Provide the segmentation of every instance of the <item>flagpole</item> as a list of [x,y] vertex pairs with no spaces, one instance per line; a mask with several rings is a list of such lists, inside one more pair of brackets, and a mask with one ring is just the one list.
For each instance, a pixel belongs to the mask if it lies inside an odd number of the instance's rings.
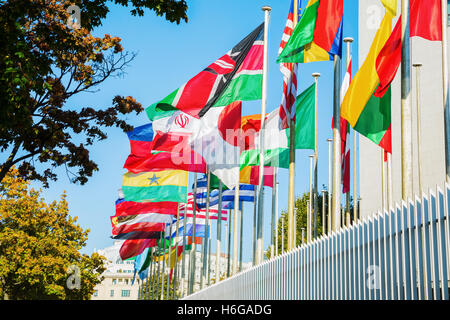
[[254,197],[254,208],[253,227],[253,265],[256,265],[256,235],[257,217],[257,200],[258,186],[255,186]]
[[311,239],[310,238],[310,229],[311,225],[310,221],[311,217],[311,201],[309,200],[307,200],[307,227],[306,234],[307,238],[306,242],[309,243]]
[[420,71],[422,64],[420,63],[419,63],[412,64],[416,71],[416,108],[417,130],[417,152],[418,172],[418,176],[419,194],[423,193],[422,192],[422,181],[421,176],[422,172],[421,165],[421,119],[420,102],[421,104],[420,95]]
[[169,244],[168,261],[168,270],[169,270],[167,278],[166,299],[167,300],[169,300],[170,288],[170,278],[171,262],[171,258],[172,252],[171,254],[172,246],[172,240],[171,242],[172,236],[172,234],[173,218],[170,224]]
[[[156,279],[157,283],[156,300],[159,300],[160,298],[159,291],[160,293],[160,285],[161,271],[160,273],[161,265],[161,250],[159,250],[158,263],[157,277]],[[162,232],[161,234],[160,239],[159,249],[161,249],[162,236]]]
[[240,202],[241,207],[240,218],[240,236],[239,243],[240,241],[239,256],[239,272],[243,271],[242,270],[242,267],[243,243],[243,204],[241,200]]
[[326,234],[325,229],[326,220],[325,211],[325,196],[326,190],[321,190],[322,196],[322,235],[324,236]]
[[230,258],[231,252],[231,223],[232,219],[231,214],[231,209],[229,209],[228,216],[228,232],[227,251],[227,278],[230,277],[230,269],[231,256]]
[[309,188],[309,206],[308,204],[309,213],[307,217],[307,242],[309,243],[312,239],[312,222],[313,202],[314,204],[313,196],[314,198],[313,189],[313,169],[314,155],[309,155],[310,161],[310,167]]
[[164,286],[165,268],[165,253],[166,243],[164,235],[163,237],[163,255],[162,268],[161,285],[161,291],[160,300],[164,300]]
[[206,203],[206,211],[205,230],[205,234],[203,246],[203,264],[201,282],[200,288],[203,289],[204,282],[207,275],[207,267],[208,249],[208,245],[207,240],[210,236],[209,231],[209,214],[210,192],[210,170],[211,169],[207,168],[207,182]]
[[190,256],[191,256],[190,260],[193,260],[189,263],[192,265],[190,272],[191,272],[190,278],[189,289],[189,294],[193,293],[195,278],[196,251],[196,238],[195,240],[196,232],[196,208],[197,180],[197,173],[194,173],[194,181],[193,202],[193,219],[192,236],[193,240],[191,252]]
[[409,0],[402,0],[401,3],[401,59],[401,138],[402,174],[402,199],[406,200],[412,197],[412,143],[412,127],[411,123],[412,119],[411,96],[411,78],[410,74],[411,63],[409,19]]
[[450,125],[449,104],[448,93],[449,89],[448,68],[448,51],[447,42],[448,44],[447,36],[448,16],[447,7],[448,5],[447,0],[441,0],[442,22],[442,70],[443,92],[444,121],[445,145],[446,172],[446,182],[450,184]]
[[318,215],[318,196],[317,198],[318,190],[318,133],[318,79],[321,74],[316,72],[312,74],[315,82],[315,137],[314,160],[314,192],[313,196],[314,210],[314,239],[318,237],[318,227],[317,223]]
[[341,148],[340,125],[340,104],[341,70],[341,59],[339,55],[334,55],[334,90],[333,113],[333,156],[332,187],[332,226],[332,230],[337,231],[341,226],[340,212],[341,202],[341,194],[340,190],[341,180]]
[[327,206],[328,211],[327,232],[329,234],[331,234],[332,228],[332,216],[331,212],[332,208],[332,194],[331,190],[332,184],[331,180],[332,178],[332,157],[331,159],[332,151],[332,139],[327,139],[328,145],[328,190],[327,194],[328,198],[328,208]]
[[[346,69],[347,71],[350,63],[350,61],[351,43],[353,42],[353,38],[349,37],[347,37],[342,40],[346,43],[347,47],[346,54]],[[349,189],[346,193],[346,209],[347,227],[350,223],[350,185],[349,187],[348,185]],[[344,160],[346,155],[346,154],[344,149]],[[355,175],[354,176],[354,181],[355,179]],[[353,149],[356,150],[356,148]],[[355,155],[355,150],[354,153]],[[354,172],[355,173],[355,169]]]
[[[181,284],[181,296],[185,297],[185,287],[184,289],[186,275],[185,268],[186,270],[185,261],[186,239],[186,235],[187,231],[186,232],[187,208],[187,204],[186,202],[184,210],[183,227],[183,243],[182,241],[183,249],[182,253],[181,276],[182,277]],[[187,289],[186,292],[187,294]]]
[[[147,282],[147,300],[150,300],[150,288],[152,283],[153,275],[153,257],[154,251],[152,247],[151,249],[151,254],[149,270]],[[153,291],[153,286],[152,289]]]
[[218,215],[217,230],[216,251],[216,255],[215,276],[215,283],[218,283],[220,280],[220,263],[221,241],[221,236],[222,230],[221,232],[222,218],[222,181],[219,181],[219,185],[218,206]]
[[271,6],[263,6],[262,9],[264,12],[264,40],[263,63],[262,95],[261,104],[261,118],[260,141],[259,187],[258,215],[257,228],[256,264],[262,263],[263,259],[263,225],[264,213],[263,208],[264,202],[263,197],[264,187],[263,183],[264,179],[264,142],[265,120],[267,97],[267,78],[268,34],[269,17],[271,9]]
[[[289,178],[288,201],[287,238],[287,246],[288,250],[294,249],[295,243],[295,237],[296,231],[294,225],[294,219],[295,221],[294,212],[295,190],[295,127],[295,119],[289,113],[289,119],[290,123],[289,127],[290,133],[290,137],[289,146],[290,150],[289,157]],[[293,25],[292,29],[296,29],[295,28],[298,22],[298,4],[297,0],[293,0]],[[292,113],[292,108],[296,107],[295,103],[291,108]],[[296,92],[294,95],[296,96]]]
[[273,258],[275,253],[275,229],[276,209],[276,188],[277,184],[276,180],[277,172],[277,168],[274,168],[273,178],[272,193],[272,210],[271,231],[271,258]]
[[285,253],[284,252],[284,229],[285,231],[284,226],[284,219],[281,215],[281,243],[282,241],[281,246],[281,254]]
[[277,181],[275,185],[276,191],[275,199],[276,203],[275,205],[276,219],[276,227],[275,244],[275,256],[278,256],[278,237],[279,229],[278,227],[279,223],[278,212],[278,183]]
[[379,151],[380,151],[381,169],[381,201],[383,210],[385,210],[386,206],[385,191],[384,171],[384,149],[380,148]]
[[172,295],[174,300],[176,296],[176,284],[178,273],[178,248],[179,228],[179,222],[180,216],[179,207],[179,203],[177,203],[177,212],[176,231],[176,235],[175,239],[176,239],[175,245],[176,249],[175,258],[174,277],[173,286],[173,293]]
[[233,256],[232,273],[233,275],[237,273],[238,269],[238,227],[239,219],[238,221],[239,213],[239,178],[238,176],[238,181],[235,187],[234,206],[234,215],[233,236]]

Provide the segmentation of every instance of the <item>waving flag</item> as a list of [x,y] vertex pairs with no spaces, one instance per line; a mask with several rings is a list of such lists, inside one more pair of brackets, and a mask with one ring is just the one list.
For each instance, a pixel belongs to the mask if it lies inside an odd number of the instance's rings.
[[225,106],[234,101],[243,100],[257,100],[261,98],[262,89],[262,77],[264,29],[264,22],[228,52],[168,96],[154,105],[147,109],[150,120],[153,120],[152,110],[156,110],[164,113],[166,117],[179,110],[193,117],[202,117],[212,106]]
[[[298,65],[293,63],[280,63],[280,70],[283,75],[283,93],[281,105],[279,110],[283,129],[289,128],[290,123],[290,119],[295,119],[295,108],[292,107],[295,105],[295,100],[297,93],[297,75]],[[294,2],[299,0],[292,0],[288,16],[282,38],[278,54],[280,55],[285,47],[287,42],[292,34],[294,25]],[[297,14],[299,18],[301,14],[301,5],[298,6]]]
[[125,260],[130,258],[135,257],[142,253],[146,248],[152,247],[156,245],[156,239],[134,239],[130,240],[125,240],[121,247],[119,251],[120,256],[122,260]]
[[115,216],[125,216],[142,214],[149,213],[155,213],[169,215],[176,215],[178,203],[176,202],[163,201],[159,202],[140,202],[126,201],[122,198],[119,198],[115,204],[116,208],[116,212]]
[[305,63],[317,61],[324,61],[333,60],[335,55],[342,55],[343,6],[343,0],[309,0],[306,8],[287,43],[277,60],[278,63],[284,63],[288,62],[293,63]]
[[[198,208],[206,208],[206,200],[208,196],[206,183],[206,179],[203,181],[198,181],[197,186],[196,203]],[[248,202],[254,202],[255,200],[254,193],[255,187],[254,185],[240,184],[239,187],[239,202],[243,201]],[[222,205],[223,209],[234,209],[235,189],[234,188],[222,191]],[[216,189],[210,191],[209,198],[210,206],[214,206],[218,205],[219,199],[219,191]]]
[[[340,127],[341,131],[341,149],[342,177],[342,192],[346,193],[350,191],[350,153],[348,140],[349,132],[349,126],[347,121],[341,117],[341,123]],[[347,91],[351,81],[352,65],[352,58],[350,57],[347,70],[341,88],[341,102]]]
[[144,172],[138,174],[128,173],[124,174],[122,190],[126,201],[141,202],[157,202],[161,201],[178,202],[185,202],[186,198],[188,178],[188,172],[179,170],[165,170],[167,171]]
[[[193,217],[193,211],[194,207],[193,198],[193,192],[187,194],[187,204],[181,203],[180,206],[180,215],[184,217]],[[209,211],[209,218],[213,220],[217,220],[219,212],[218,208],[218,204],[210,204]],[[197,204],[196,211],[196,217],[202,218],[206,218],[206,204],[200,208]],[[222,213],[222,219],[220,220],[227,221],[227,211],[223,206]]]
[[[130,143],[131,152],[123,166],[131,172],[138,173],[148,171],[159,171],[163,169],[175,169],[202,173],[206,172],[206,165],[202,157],[197,154],[186,144],[168,151],[171,152],[152,152],[152,149],[156,143],[161,143],[161,137],[164,134],[158,130],[156,136],[154,130],[159,129],[165,124],[160,121],[140,126],[127,133]],[[158,140],[155,143],[154,139]]]

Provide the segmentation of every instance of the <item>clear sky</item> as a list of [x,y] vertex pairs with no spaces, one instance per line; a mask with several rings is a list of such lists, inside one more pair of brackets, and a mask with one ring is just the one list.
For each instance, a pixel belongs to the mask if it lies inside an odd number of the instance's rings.
[[[210,0],[195,1],[187,0],[189,23],[172,24],[148,10],[143,17],[134,17],[129,12],[129,8],[114,6],[101,27],[95,30],[96,35],[101,36],[105,33],[121,37],[124,50],[136,52],[137,57],[126,70],[125,77],[106,80],[97,92],[81,94],[69,101],[69,105],[83,107],[109,107],[115,95],[133,96],[145,107],[163,98],[229,50],[264,20],[264,14],[260,7],[267,5],[272,7],[269,25],[268,69],[268,113],[280,106],[282,91],[282,75],[276,62],[277,55],[291,0],[230,0],[226,1]],[[48,201],[57,200],[63,191],[67,192],[70,214],[77,217],[80,226],[91,229],[88,242],[83,252],[90,253],[94,250],[112,245],[110,216],[115,214],[114,202],[117,198],[117,192],[122,183],[122,175],[127,171],[122,167],[130,151],[127,136],[119,129],[109,129],[107,140],[96,143],[90,148],[92,159],[99,164],[99,171],[83,186],[70,183],[63,167],[55,170],[59,177],[58,181],[50,184],[49,189],[43,189],[44,198]],[[312,72],[320,72],[318,108],[318,170],[319,192],[328,180],[328,146],[326,140],[332,137],[331,123],[333,100],[333,62],[317,62],[300,65],[299,70],[298,94],[313,83]],[[358,38],[358,0],[346,0],[344,6],[344,24],[343,37],[354,37],[353,75],[357,72],[358,62],[357,52]],[[309,156],[312,150],[297,150],[296,157],[295,191],[298,196],[309,191]],[[253,204],[245,204],[244,209],[244,262],[250,261],[252,256],[252,236]],[[279,213],[287,209],[288,173],[287,169],[279,169]],[[264,249],[269,245],[271,214],[271,188],[265,188]],[[243,102],[243,115],[261,113],[261,101]],[[144,112],[137,116],[129,116],[128,121],[135,127],[149,122]],[[217,229],[213,223],[213,240]],[[345,61],[344,57],[342,73],[344,77]],[[213,252],[215,251],[215,241],[213,241]],[[307,1],[302,2],[303,9]]]

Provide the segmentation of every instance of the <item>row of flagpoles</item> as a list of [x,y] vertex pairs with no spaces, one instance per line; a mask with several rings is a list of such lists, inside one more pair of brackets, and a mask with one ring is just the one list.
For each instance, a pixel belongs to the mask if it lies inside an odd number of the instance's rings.
[[[297,97],[297,63],[334,60],[333,139],[329,139],[329,176],[327,193],[323,189],[322,220],[324,234],[335,231],[345,224],[350,224],[350,159],[347,122],[354,128],[353,165],[353,220],[358,218],[356,155],[357,131],[382,147],[381,156],[387,160],[386,181],[382,181],[383,209],[392,205],[392,181],[390,127],[380,129],[382,139],[378,140],[365,134],[364,111],[372,97],[381,109],[386,99],[390,109],[390,84],[401,62],[402,102],[402,194],[405,198],[412,196],[411,169],[411,81],[410,36],[421,36],[426,39],[442,41],[443,78],[445,117],[447,178],[449,173],[448,128],[448,93],[446,23],[446,1],[437,0],[426,4],[421,0],[402,0],[401,31],[401,48],[396,43],[395,30],[391,31],[392,19],[396,16],[397,0],[380,0],[387,10],[368,56],[351,82],[351,38],[342,39],[343,19],[343,0],[333,2],[309,0],[303,16],[298,1],[293,0],[280,47],[278,62],[284,77],[282,102],[280,108],[267,115],[267,44],[270,7],[264,6],[264,23],[256,29],[225,55],[167,97],[146,109],[151,123],[137,128],[129,133],[131,152],[124,166],[130,171],[124,175],[120,198],[116,203],[116,215],[111,218],[114,239],[126,239],[120,251],[122,259],[135,258],[136,273],[152,288],[152,299],[163,296],[165,263],[169,264],[170,275],[166,280],[166,299],[176,297],[174,284],[173,296],[169,294],[170,282],[176,283],[181,276],[181,295],[193,293],[196,280],[196,245],[202,242],[200,288],[210,283],[211,257],[211,221],[217,222],[215,280],[220,281],[220,259],[222,247],[222,220],[228,221],[227,277],[239,271],[243,260],[238,261],[238,243],[240,238],[240,253],[242,258],[243,214],[241,210],[240,237],[238,232],[240,208],[243,200],[254,202],[253,237],[253,263],[258,264],[264,261],[263,235],[265,179],[267,175],[266,169],[272,167],[272,211],[270,256],[278,255],[278,204],[277,167],[289,169],[287,227],[287,250],[292,250],[297,242],[297,229],[295,223],[294,201],[295,149],[312,149],[310,168],[310,191],[306,237],[308,242],[318,237],[318,154],[317,150],[318,80],[321,74],[313,73],[314,85]],[[239,135],[244,129],[241,114],[241,100],[252,100],[261,99],[261,116],[253,115],[244,123],[256,130],[251,143],[238,146],[222,134],[225,129],[240,127]],[[410,32],[410,8],[432,11],[438,3],[441,18],[441,35],[435,38],[424,35],[415,29]],[[265,136],[265,129],[279,122],[278,140],[287,142],[279,150],[289,155],[287,163],[278,162],[274,165],[267,150],[277,150],[271,146],[274,138]],[[210,156],[219,149],[228,147],[238,152],[239,162],[225,168]],[[312,106],[313,147],[297,145],[297,138],[303,138],[306,125],[305,110]],[[342,41],[347,45],[346,74],[341,85]],[[188,198],[188,172],[194,172],[193,194]],[[343,182],[346,198],[343,216],[340,187]],[[250,200],[243,199],[247,186],[252,186]],[[361,86],[373,86],[365,99]],[[185,270],[185,253],[189,250],[189,271]],[[382,56],[387,63],[374,66],[377,57]],[[202,150],[196,144],[199,140],[206,141],[207,148]],[[188,163],[174,161],[174,157],[188,157]],[[244,89],[239,84],[243,76],[247,77]],[[243,183],[244,172],[250,172],[250,178]],[[309,35],[302,32],[312,26],[313,33]],[[205,173],[205,177],[197,181],[197,173]],[[415,26],[420,25],[419,17],[414,15]],[[315,98],[308,100],[304,97],[311,92]],[[331,36],[325,42],[320,32]],[[219,180],[215,189],[211,185],[214,179]],[[366,81],[368,77],[377,77],[376,81]],[[382,160],[382,175],[385,176],[385,166]],[[282,232],[282,252],[284,249],[284,233]],[[322,30],[325,21],[329,30]],[[325,214],[325,194],[328,210]],[[401,49],[401,57],[394,54]]]

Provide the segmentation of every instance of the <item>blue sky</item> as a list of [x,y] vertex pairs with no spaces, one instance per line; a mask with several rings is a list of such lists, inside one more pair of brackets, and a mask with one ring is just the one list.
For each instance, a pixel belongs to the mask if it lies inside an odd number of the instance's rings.
[[[115,95],[133,96],[145,107],[163,98],[229,50],[264,20],[263,5],[272,6],[269,25],[267,112],[271,111],[280,106],[282,91],[282,76],[276,59],[291,0],[231,0],[225,1],[205,0],[200,1],[188,1],[189,23],[173,24],[149,11],[142,17],[132,17],[127,8],[114,6],[101,27],[95,30],[96,35],[108,34],[121,37],[125,50],[136,52],[137,57],[126,70],[124,78],[107,79],[96,93],[83,93],[69,101],[70,106],[109,107]],[[87,245],[82,252],[91,253],[94,248],[100,249],[112,244],[110,216],[114,215],[114,202],[122,182],[122,175],[126,172],[123,165],[129,153],[128,137],[119,129],[108,129],[108,140],[96,143],[91,149],[91,158],[98,163],[100,170],[83,186],[70,183],[63,167],[54,171],[60,176],[58,181],[50,184],[49,189],[43,189],[43,196],[48,201],[57,200],[64,190],[67,192],[70,214],[77,217],[80,226],[91,229]],[[313,83],[312,72],[320,72],[318,111],[318,169],[319,191],[328,180],[328,148],[326,140],[332,137],[331,129],[333,82],[333,62],[318,62],[299,65],[299,93]],[[344,7],[344,37],[354,37],[353,75],[357,71],[358,20],[358,0],[346,0]],[[296,166],[295,189],[296,195],[301,195],[309,190],[309,160],[310,150],[298,150],[296,154]],[[252,236],[253,204],[245,204],[244,209],[244,227],[247,231],[244,238],[244,261],[250,261],[252,256]],[[279,170],[279,213],[287,209],[288,173],[284,168]],[[271,188],[265,188],[264,248],[269,245],[271,210]],[[261,112],[261,101],[243,102],[243,116]],[[138,126],[149,122],[144,113],[126,118],[132,125]],[[302,7],[306,6],[306,0],[302,0]],[[213,241],[216,228],[213,224]],[[40,184],[32,184],[39,189]],[[344,59],[342,73],[344,76]]]

